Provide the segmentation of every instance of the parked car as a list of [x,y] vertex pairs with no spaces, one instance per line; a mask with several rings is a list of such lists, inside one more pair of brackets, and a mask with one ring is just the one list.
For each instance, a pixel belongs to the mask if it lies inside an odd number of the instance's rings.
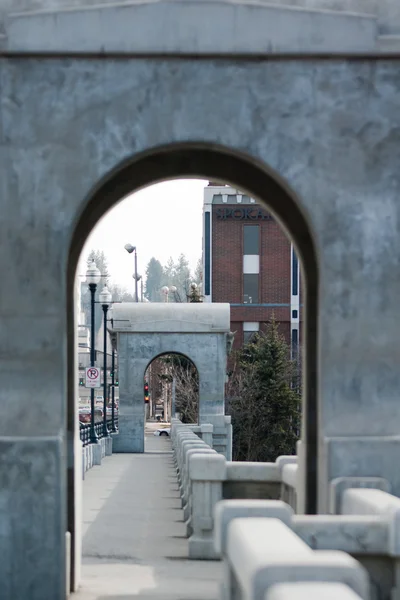
[[171,429],[169,428],[161,428],[155,431],[154,430],[154,435],[157,436],[170,436],[170,433]]
[[[82,423],[90,423],[91,417],[91,413],[89,409],[80,409],[79,412],[79,421]],[[103,412],[101,409],[97,408],[95,410],[95,423],[97,423],[102,422],[103,418]]]

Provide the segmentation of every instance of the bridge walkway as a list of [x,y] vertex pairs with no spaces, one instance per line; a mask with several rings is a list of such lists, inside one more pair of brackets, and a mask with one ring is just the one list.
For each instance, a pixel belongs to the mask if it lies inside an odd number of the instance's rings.
[[146,452],[142,454],[116,454],[102,460],[102,465],[87,472],[83,487],[83,557],[81,586],[79,591],[71,596],[71,600],[207,600],[218,600],[222,573],[220,563],[212,561],[188,561],[188,543],[186,537],[176,475],[173,463],[170,439],[146,434]]

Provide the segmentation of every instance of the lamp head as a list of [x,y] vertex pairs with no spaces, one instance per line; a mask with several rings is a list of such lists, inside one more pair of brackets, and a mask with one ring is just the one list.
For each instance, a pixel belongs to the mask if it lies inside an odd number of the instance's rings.
[[98,269],[94,260],[92,260],[92,261],[88,267],[86,274],[86,282],[89,284],[98,284],[100,281],[101,277],[101,273],[99,269]]
[[99,296],[99,300],[101,304],[108,305],[112,302],[112,295],[107,286],[105,284]]

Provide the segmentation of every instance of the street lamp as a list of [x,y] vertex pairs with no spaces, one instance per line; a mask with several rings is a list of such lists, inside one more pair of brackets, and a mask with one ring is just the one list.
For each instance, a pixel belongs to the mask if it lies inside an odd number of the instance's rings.
[[173,285],[169,287],[164,285],[161,289],[161,293],[165,296],[165,302],[169,302],[169,295],[172,294],[176,302],[182,302],[179,292],[176,286]]
[[138,302],[138,284],[137,263],[137,250],[136,246],[132,246],[131,244],[126,244],[124,247],[128,253],[130,253],[134,252],[135,254],[135,272],[134,276],[135,282],[135,294],[136,302]]
[[136,275],[134,274],[131,276],[138,281],[142,282],[141,283],[141,302],[143,302],[143,279],[141,275],[139,274]]
[[112,399],[112,432],[115,433],[117,432],[117,429],[115,425],[115,350],[114,343],[112,343],[112,354],[111,373],[111,377]]
[[161,288],[161,292],[165,297],[165,298],[164,302],[168,302],[169,289],[168,286],[164,286]]
[[[90,356],[90,361],[91,367],[94,367],[95,359],[95,294],[97,285],[100,281],[101,277],[100,271],[97,267],[95,261],[93,260],[88,267],[86,274],[86,281],[88,284],[91,296],[91,333]],[[90,388],[91,409],[90,432],[90,443],[96,444],[98,440],[95,429],[95,411],[94,388]]]
[[104,326],[103,330],[104,334],[103,347],[103,437],[109,437],[110,435],[107,426],[107,314],[109,305],[112,301],[112,295],[107,287],[107,285],[105,284],[99,296],[99,300],[102,305],[103,312]]

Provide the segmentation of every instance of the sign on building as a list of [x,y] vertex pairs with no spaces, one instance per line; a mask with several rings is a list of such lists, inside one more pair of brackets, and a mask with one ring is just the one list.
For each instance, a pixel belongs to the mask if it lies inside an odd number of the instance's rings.
[[100,371],[98,368],[94,367],[87,367],[85,371],[86,373],[86,387],[91,388],[97,388],[101,387],[100,375]]

